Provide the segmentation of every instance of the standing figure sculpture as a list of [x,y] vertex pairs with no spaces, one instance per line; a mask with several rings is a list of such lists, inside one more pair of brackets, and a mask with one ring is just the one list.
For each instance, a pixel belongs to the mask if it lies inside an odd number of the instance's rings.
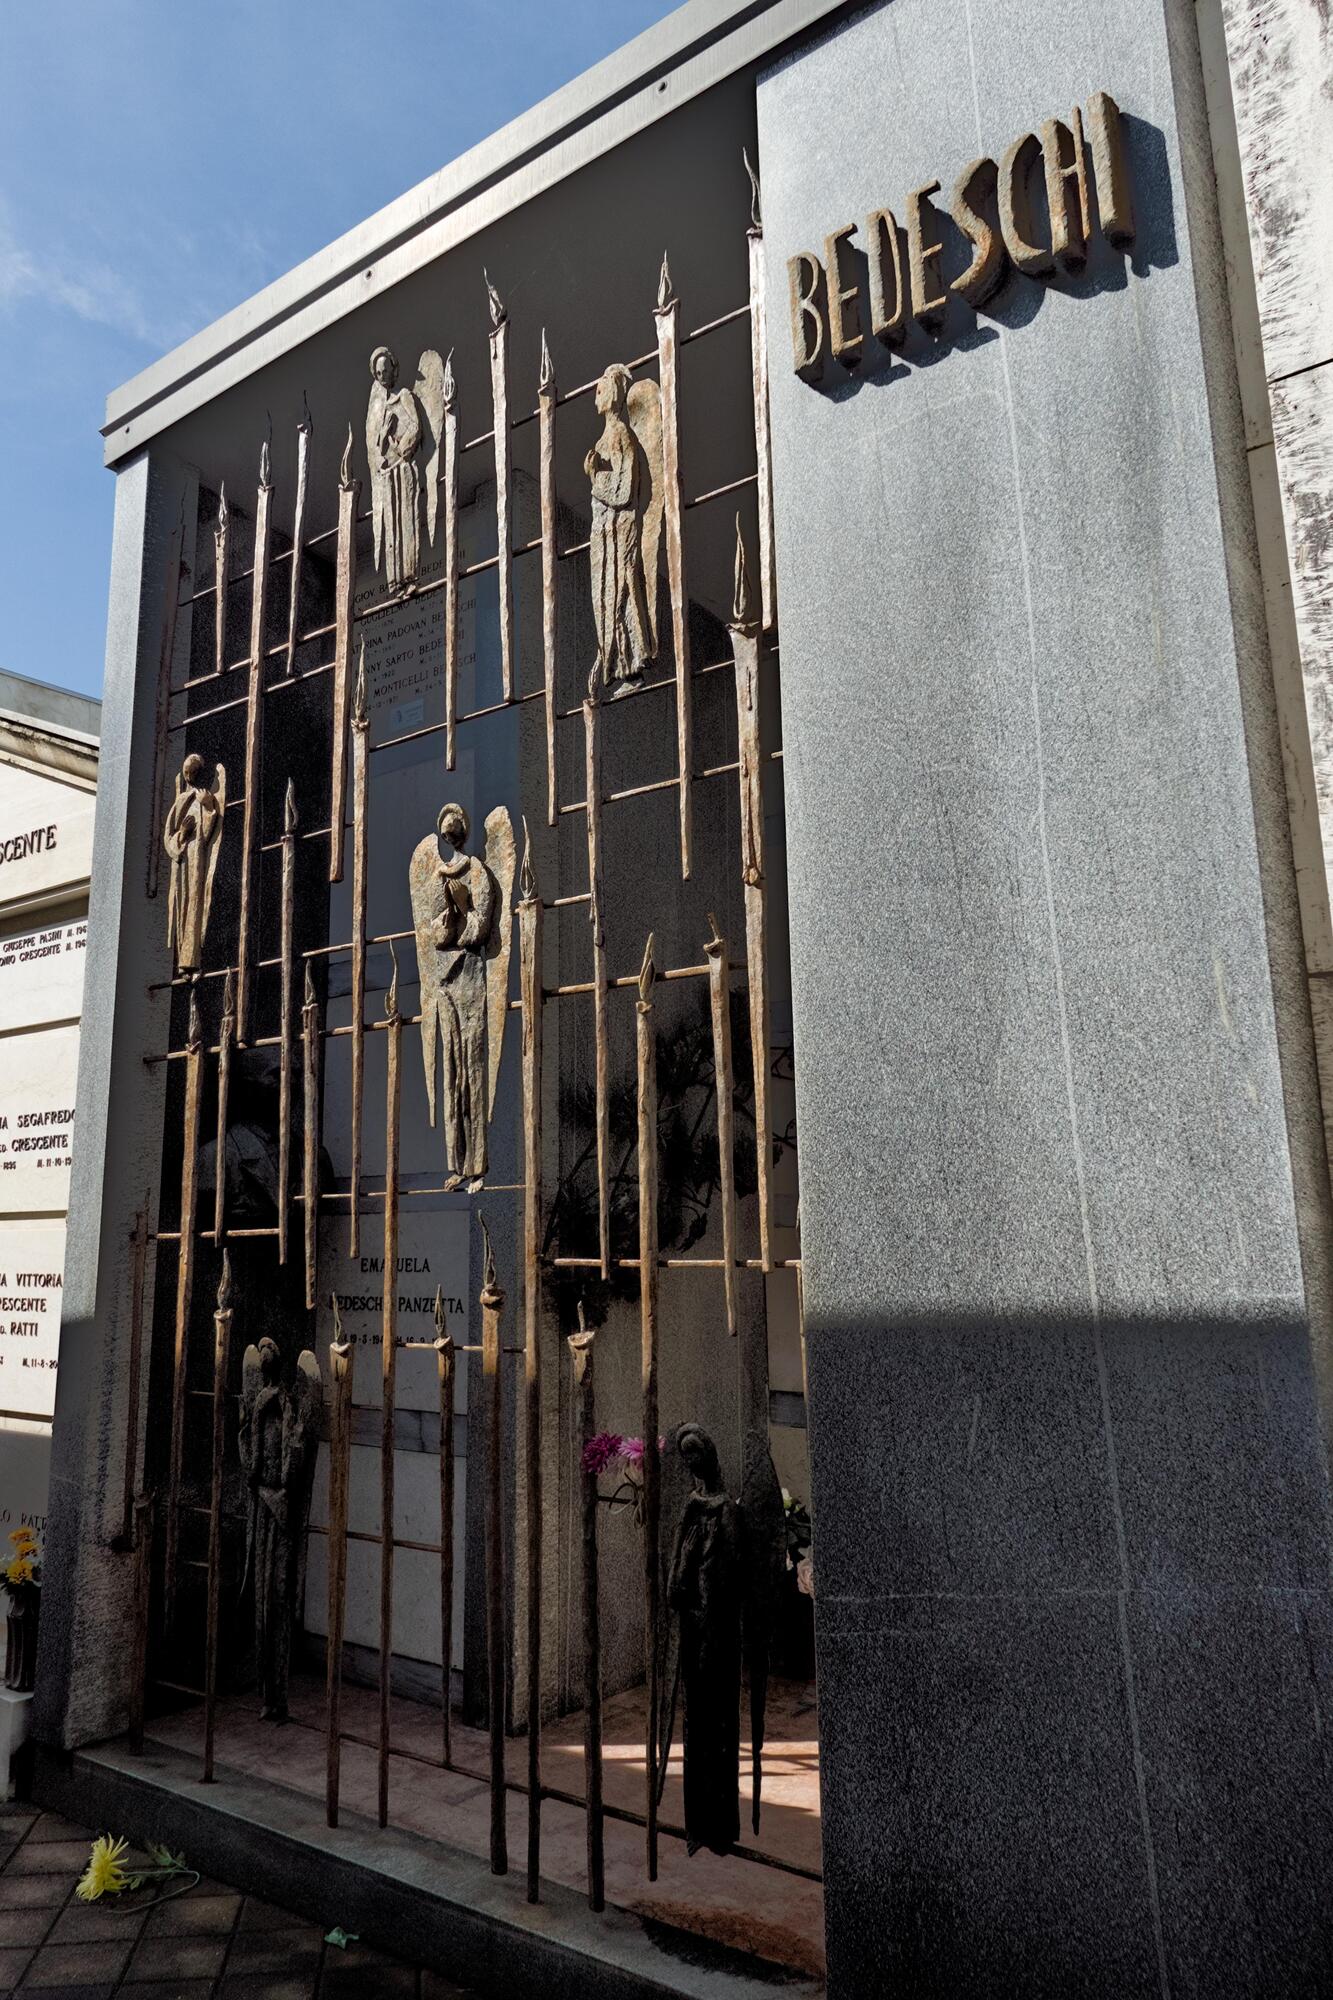
[[493,1109],[507,1012],[515,848],[512,823],[506,808],[494,808],[485,822],[485,859],[467,852],[470,823],[462,806],[450,803],[439,813],[436,836],[427,836],[412,854],[409,882],[418,960],[421,1003],[421,1042],[431,1125],[436,1123],[437,1038],[440,1052],[448,1189],[464,1184],[469,1193],[479,1189],[488,1166],[487,1129]]
[[168,906],[169,939],[178,973],[193,973],[201,970],[203,942],[208,921],[226,803],[226,771],[220,763],[216,766],[213,787],[204,784],[205,758],[192,752],[186,756],[176,782],[175,797],[164,826],[163,844],[171,863]]
[[261,1695],[261,1719],[287,1720],[291,1632],[296,1610],[302,1541],[315,1469],[322,1402],[322,1382],[316,1357],[309,1349],[300,1354],[294,1382],[288,1387],[280,1381],[281,1362],[277,1345],[269,1337],[247,1347],[244,1354],[239,1451],[249,1490],[246,1572],[254,1581],[256,1665]]
[[753,1431],[746,1439],[741,1498],[736,1502],[726,1494],[717,1447],[703,1426],[689,1422],[678,1427],[671,1441],[694,1485],[681,1508],[667,1579],[666,1709],[659,1722],[658,1797],[668,1769],[676,1706],[683,1695],[683,1775],[687,1850],[725,1853],[739,1840],[739,1760],[742,1669],[749,1688],[751,1717],[752,1827],[758,1833],[769,1662],[786,1554],[786,1527],[781,1491],[765,1439]]
[[634,384],[628,366],[613,363],[598,380],[595,406],[604,419],[602,433],[583,461],[592,496],[590,551],[593,607],[598,646],[595,674],[610,685],[613,697],[625,693],[641,679],[657,653],[658,554],[661,536],[664,490],[660,391],[652,381]]
[[[366,418],[366,440],[371,486],[374,554],[377,567],[383,567],[389,589],[395,592],[416,582],[421,561],[421,502],[424,490],[428,542],[435,542],[438,496],[438,471],[444,407],[444,365],[435,350],[425,350],[419,360],[415,390],[397,386],[398,364],[391,350],[381,345],[370,356],[372,383]],[[424,437],[427,446],[420,469],[417,463]]]

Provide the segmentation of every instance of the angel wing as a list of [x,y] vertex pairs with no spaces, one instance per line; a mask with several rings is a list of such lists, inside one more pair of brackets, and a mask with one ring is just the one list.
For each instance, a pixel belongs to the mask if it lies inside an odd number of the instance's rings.
[[786,1520],[781,1487],[765,1437],[753,1429],[746,1437],[740,1502],[742,1566],[742,1630],[744,1662],[750,1696],[752,1767],[752,1829],[759,1832],[766,1702],[770,1657],[786,1560]]
[[289,1531],[298,1531],[304,1520],[310,1497],[323,1412],[323,1385],[318,1361],[311,1349],[301,1352],[287,1405],[283,1441],[283,1470],[288,1512]]
[[[177,882],[178,870],[175,856],[172,854],[169,875],[168,920],[168,946],[173,955],[173,964],[177,950],[180,915],[177,905]],[[172,812],[179,801],[183,785],[183,770],[176,773]]]
[[216,782],[214,788],[218,809],[218,818],[211,845],[205,876],[199,934],[201,943],[207,929],[214,883],[221,847],[221,841],[226,804],[226,768],[220,761],[216,766]]
[[663,455],[661,399],[659,385],[649,379],[631,384],[626,401],[626,417],[645,457],[649,483],[640,526],[640,547],[646,591],[648,617],[653,653],[657,651],[658,562],[662,528],[665,484]]
[[497,885],[498,899],[486,953],[488,1065],[487,1120],[493,1115],[508,1007],[509,969],[512,945],[512,894],[516,865],[516,841],[509,811],[503,806],[494,808],[485,821],[485,864]]
[[422,413],[426,448],[423,454],[422,478],[425,488],[428,536],[431,547],[435,544],[439,485],[439,461],[444,428],[444,365],[438,352],[427,349],[420,355],[414,392]]
[[415,934],[421,1014],[420,1037],[430,1124],[434,1128],[436,1121],[436,1085],[439,990],[436,972],[436,955],[432,947],[432,926],[442,907],[439,879],[439,850],[436,838],[431,834],[419,843],[413,854],[409,870],[409,887]]

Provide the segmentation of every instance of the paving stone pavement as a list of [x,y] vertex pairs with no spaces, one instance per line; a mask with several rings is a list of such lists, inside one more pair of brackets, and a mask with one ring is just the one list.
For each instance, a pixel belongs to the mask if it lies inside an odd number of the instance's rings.
[[150,1911],[118,1911],[115,1897],[84,1904],[73,1895],[95,1833],[29,1806],[0,1804],[0,2000],[105,2000],[124,1995],[126,2000],[474,2000],[474,1996],[439,1975],[353,1943],[345,1950],[324,1944],[324,1929],[283,1909],[209,1879]]

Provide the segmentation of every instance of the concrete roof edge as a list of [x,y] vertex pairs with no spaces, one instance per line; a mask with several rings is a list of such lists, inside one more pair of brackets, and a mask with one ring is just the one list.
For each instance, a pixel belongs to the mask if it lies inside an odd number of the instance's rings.
[[[778,0],[687,0],[685,4],[493,134],[123,384],[107,397],[105,436],[343,282],[358,269],[419,234],[448,211],[574,133],[612,105],[683,62],[742,23],[781,8]],[[812,20],[829,11],[829,0],[814,0],[809,9]]]

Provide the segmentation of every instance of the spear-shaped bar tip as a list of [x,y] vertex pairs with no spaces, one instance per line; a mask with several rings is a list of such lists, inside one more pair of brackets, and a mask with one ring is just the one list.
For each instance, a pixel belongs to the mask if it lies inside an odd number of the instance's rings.
[[226,493],[226,484],[224,479],[221,485],[216,527],[218,532],[226,532],[229,520],[229,508]]
[[520,895],[522,901],[527,902],[534,900],[537,894],[537,885],[531,851],[531,837],[525,814],[522,818],[524,837],[524,846],[520,872]]
[[389,939],[392,964],[391,980],[385,996],[385,1012],[387,1021],[396,1022],[399,1018],[398,983],[399,970],[394,941]]
[[304,966],[304,1007],[309,1008],[317,1006],[317,995],[313,980],[311,961],[307,959]]
[[711,934],[704,944],[704,950],[707,957],[711,959],[717,959],[725,948],[725,941],[720,933],[715,913],[710,910],[708,916]]
[[298,436],[303,435],[308,440],[313,432],[313,422],[309,408],[306,392],[303,388],[302,395],[303,410],[297,426]]
[[338,1300],[336,1293],[330,1291],[329,1298],[334,1320],[334,1342],[341,1344],[343,1332],[341,1317]]
[[284,837],[289,837],[295,834],[298,823],[298,817],[293,777],[289,776],[284,803],[284,816],[283,827]]
[[657,310],[661,312],[667,310],[674,302],[674,290],[669,270],[667,253],[664,251],[659,278],[657,298]]
[[453,349],[451,347],[445,361],[442,382],[442,393],[444,406],[447,411],[452,409],[456,399],[456,384],[452,364]]
[[433,1313],[437,1336],[436,1343],[437,1348],[447,1350],[454,1344],[446,1329],[446,1310],[441,1286],[437,1285],[437,1289],[433,1307]]
[[365,647],[363,638],[360,646],[357,677],[355,686],[352,719],[352,727],[363,730],[368,727],[369,719],[365,666]]
[[487,271],[483,266],[483,277],[486,285],[491,321],[493,330],[498,330],[507,318],[507,310],[496,289],[491,282]]
[[346,441],[341,460],[339,476],[340,485],[343,490],[350,490],[353,483],[352,460],[354,438],[352,424],[349,419]]
[[577,1322],[580,1335],[586,1335],[589,1331],[586,1324],[585,1307],[583,1296],[581,1294],[577,1302]]
[[733,609],[731,623],[734,627],[749,626],[753,621],[753,598],[744,538],[742,531],[740,515],[736,514],[736,543],[734,563],[734,578]]
[[553,364],[548,345],[546,330],[543,326],[541,340],[541,356],[539,380],[539,395],[549,395],[554,391],[555,381]]
[[222,1258],[222,1269],[217,1292],[216,1309],[219,1314],[229,1312],[231,1308],[232,1282],[229,1251],[224,1247]]
[[748,156],[748,151],[743,145],[742,152],[742,159],[751,184],[752,195],[751,204],[751,227],[757,233],[762,231],[762,216],[760,184],[758,175]]
[[199,1008],[197,983],[192,983],[190,990],[187,1037],[187,1045],[191,1052],[196,1052],[202,1047],[203,1033]]
[[259,484],[262,489],[268,489],[271,485],[271,459],[269,442],[266,438],[261,446],[259,477]]
[[478,1216],[483,1238],[484,1251],[483,1272],[483,1302],[487,1293],[494,1294],[497,1289],[497,1274],[493,1247],[485,1215],[479,1212]]
[[654,957],[655,936],[650,932],[646,943],[644,956],[638,980],[639,999],[638,1004],[640,1011],[647,1012],[651,1005],[651,995],[656,976]]

